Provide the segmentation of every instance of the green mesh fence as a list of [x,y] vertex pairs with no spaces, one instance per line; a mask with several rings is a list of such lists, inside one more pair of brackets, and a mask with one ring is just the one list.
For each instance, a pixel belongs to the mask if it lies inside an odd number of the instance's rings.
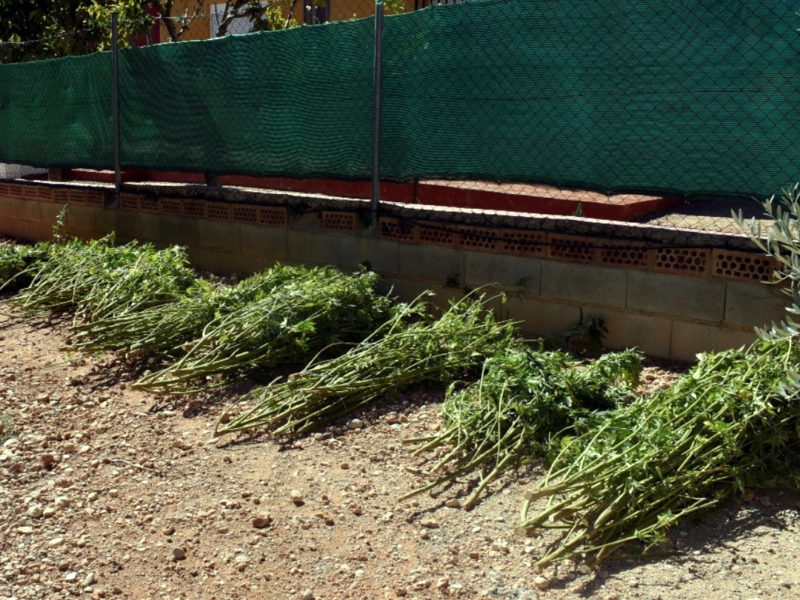
[[386,20],[382,175],[393,178],[430,177],[542,182],[610,191],[630,190],[718,194],[771,194],[800,176],[800,35],[796,1],[640,0],[545,1],[502,0],[443,6]]
[[111,61],[107,53],[30,63],[0,65],[0,162],[20,163],[47,166],[55,165],[106,168],[112,163],[112,148]]
[[[800,27],[795,0],[714,1],[710,0],[491,0],[442,5],[385,18],[380,177],[399,181],[432,178],[544,183],[600,190],[765,196],[799,180]],[[373,20],[365,19],[305,28],[129,50],[121,52],[121,155],[123,167],[239,174],[366,179],[371,176]],[[105,54],[29,64],[0,65],[0,160],[41,165],[109,167],[111,162],[110,58]]]
[[162,45],[121,52],[121,115],[122,161],[125,166],[178,170],[259,175],[370,177],[373,103],[372,80],[373,22],[367,19],[329,25],[223,38],[213,41]]

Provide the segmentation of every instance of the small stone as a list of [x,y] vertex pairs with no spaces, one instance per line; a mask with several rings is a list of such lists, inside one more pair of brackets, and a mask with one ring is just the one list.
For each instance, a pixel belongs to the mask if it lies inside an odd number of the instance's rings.
[[58,508],[67,508],[70,504],[70,499],[65,496],[57,496],[54,501],[54,505]]
[[507,555],[510,551],[508,544],[505,540],[499,540],[492,544],[492,549],[496,551]]
[[315,600],[315,596],[312,590],[308,589],[302,593],[301,599],[304,600]]
[[461,504],[459,500],[454,498],[453,498],[446,501],[445,506],[451,508],[461,508]]
[[48,506],[43,509],[42,514],[45,517],[50,517],[56,514],[57,510],[54,506]]
[[178,449],[183,451],[187,451],[192,448],[191,444],[190,444],[183,440],[179,439],[173,441],[172,446],[173,448]]
[[540,590],[547,590],[550,586],[550,580],[543,576],[539,575],[534,579],[533,583],[536,588]]
[[73,582],[77,580],[78,574],[78,573],[74,571],[69,571],[65,576],[65,581],[69,582]]
[[436,585],[436,589],[437,589],[443,592],[449,587],[450,583],[448,578],[440,578],[439,580],[438,578]]
[[431,585],[431,581],[424,579],[419,579],[413,582],[412,587],[415,591],[420,591],[429,588]]
[[304,498],[302,494],[299,490],[292,490],[290,493],[290,499],[295,505],[299,506],[304,504]]
[[343,462],[342,464],[341,462],[340,468],[343,470],[347,470],[351,467],[350,466],[347,462]]
[[468,554],[469,558],[475,560],[479,559],[480,557],[480,553],[476,551],[470,551]]
[[96,576],[93,572],[89,572],[85,577],[82,582],[82,587],[86,587],[90,586],[96,582]]
[[30,534],[34,533],[34,528],[29,526],[22,526],[17,528],[17,532],[23,534]]
[[173,556],[173,560],[176,561],[184,560],[186,558],[186,554],[185,550],[181,547],[175,547],[172,552]]
[[425,528],[430,529],[435,529],[440,527],[440,524],[436,521],[432,519],[425,519],[420,522],[420,525]]
[[364,427],[364,423],[361,419],[355,418],[353,419],[352,419],[347,423],[347,427],[351,429],[359,429]]
[[26,512],[28,517],[37,518],[41,517],[43,514],[43,510],[40,504],[35,504],[30,506]]
[[262,516],[254,518],[252,522],[252,526],[257,529],[263,529],[267,527],[272,524],[273,518],[269,515],[265,515],[267,516]]
[[182,415],[185,418],[189,418],[198,414],[202,411],[203,407],[203,401],[198,399],[193,399],[188,402],[185,406]]

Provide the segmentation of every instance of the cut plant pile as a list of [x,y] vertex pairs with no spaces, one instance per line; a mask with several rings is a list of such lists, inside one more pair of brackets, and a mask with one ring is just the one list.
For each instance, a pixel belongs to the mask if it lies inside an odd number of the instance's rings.
[[195,278],[194,273],[189,267],[185,250],[176,246],[159,251],[149,244],[130,243],[115,247],[113,235],[87,242],[73,240],[48,245],[46,254],[29,267],[32,282],[7,302],[29,314],[45,311],[73,311],[76,320],[93,321],[115,315],[135,312],[170,300],[182,293]]
[[593,411],[613,409],[631,402],[641,367],[641,355],[633,350],[605,355],[587,365],[562,351],[547,351],[518,344],[493,355],[485,362],[479,381],[465,386],[451,386],[442,409],[443,427],[437,435],[407,441],[419,445],[414,451],[418,454],[442,446],[450,449],[430,470],[433,481],[411,493],[408,497],[444,486],[480,471],[480,482],[462,505],[471,509],[487,485],[504,472],[522,462],[544,457],[550,448],[551,440],[571,430],[577,421],[590,415]]
[[[539,487],[529,493],[523,512],[523,529],[531,531],[541,527],[563,529],[564,533],[538,564],[543,567],[556,560],[585,555],[599,561],[625,542],[639,540],[650,546],[663,542],[668,529],[689,514],[713,506],[731,495],[762,487],[786,487],[796,489],[800,483],[799,456],[800,407],[796,387],[787,380],[787,372],[794,368],[800,357],[796,342],[788,339],[775,342],[759,342],[746,349],[703,355],[698,364],[673,387],[596,417],[583,434],[562,439],[562,449]],[[550,498],[547,507],[531,515],[530,502],[542,497]]]
[[192,341],[201,338],[212,322],[265,297],[278,286],[292,278],[302,276],[303,270],[278,266],[244,279],[234,286],[197,279],[184,292],[168,301],[136,312],[128,312],[80,324],[74,326],[72,347],[89,351],[123,351],[129,356],[175,357],[180,355]]
[[224,379],[210,384],[208,377],[237,371],[245,373],[282,364],[306,361],[319,351],[339,344],[358,341],[371,333],[381,322],[385,321],[390,311],[390,301],[376,292],[377,275],[367,272],[355,275],[346,275],[332,268],[280,267],[278,273],[286,279],[262,297],[245,303],[216,318],[206,325],[200,338],[189,345],[185,356],[162,370],[142,378],[135,386],[150,391],[164,393],[186,393],[224,384]]
[[296,435],[315,430],[386,394],[417,383],[430,382],[446,383],[454,378],[460,378],[476,368],[489,356],[507,347],[513,338],[513,325],[507,321],[497,321],[484,305],[484,297],[468,297],[454,303],[441,317],[435,318],[428,303],[422,298],[400,307],[392,318],[370,336],[340,356],[329,360],[314,361],[303,370],[289,377],[288,381],[272,384],[253,393],[255,405],[227,422],[221,422],[215,432],[215,436],[268,425],[276,435]]

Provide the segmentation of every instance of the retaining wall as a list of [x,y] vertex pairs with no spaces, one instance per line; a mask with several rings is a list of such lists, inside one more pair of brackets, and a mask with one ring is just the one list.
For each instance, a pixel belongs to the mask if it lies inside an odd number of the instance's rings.
[[496,303],[501,316],[520,320],[525,334],[558,337],[587,317],[603,317],[608,329],[607,348],[637,346],[652,356],[691,361],[698,352],[739,346],[754,340],[753,327],[781,319],[789,298],[774,286],[761,283],[771,276],[773,265],[743,237],[583,219],[386,203],[377,222],[373,222],[367,201],[297,193],[165,184],[130,185],[113,209],[109,185],[78,186],[51,182],[0,182],[0,232],[27,240],[48,239],[61,207],[68,205],[67,232],[84,238],[97,237],[115,230],[119,239],[186,245],[196,266],[214,271],[248,273],[276,262],[334,265],[344,269],[355,269],[365,262],[383,276],[401,298],[409,299],[425,289],[434,289],[441,303],[472,288],[491,283],[509,294],[506,303]]

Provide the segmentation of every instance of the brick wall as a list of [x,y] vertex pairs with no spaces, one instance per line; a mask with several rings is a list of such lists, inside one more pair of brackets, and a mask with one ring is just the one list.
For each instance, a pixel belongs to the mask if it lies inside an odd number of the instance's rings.
[[647,226],[576,219],[387,204],[378,223],[370,224],[368,202],[308,195],[247,190],[203,191],[187,186],[143,187],[121,195],[118,211],[104,207],[110,197],[107,186],[83,187],[52,183],[29,184],[0,182],[0,232],[24,239],[47,239],[60,209],[68,205],[67,233],[94,238],[115,230],[121,242],[130,239],[188,246],[191,258],[198,267],[221,272],[252,272],[278,262],[333,265],[352,270],[364,262],[380,273],[399,296],[408,299],[426,289],[433,289],[442,303],[468,289],[490,284],[508,294],[506,303],[496,303],[500,315],[521,321],[526,335],[558,337],[586,317],[603,317],[609,330],[605,344],[610,348],[637,346],[650,355],[690,361],[697,352],[738,346],[754,339],[753,327],[781,319],[788,297],[762,281],[770,278],[772,262],[755,252],[745,237],[655,229]]

